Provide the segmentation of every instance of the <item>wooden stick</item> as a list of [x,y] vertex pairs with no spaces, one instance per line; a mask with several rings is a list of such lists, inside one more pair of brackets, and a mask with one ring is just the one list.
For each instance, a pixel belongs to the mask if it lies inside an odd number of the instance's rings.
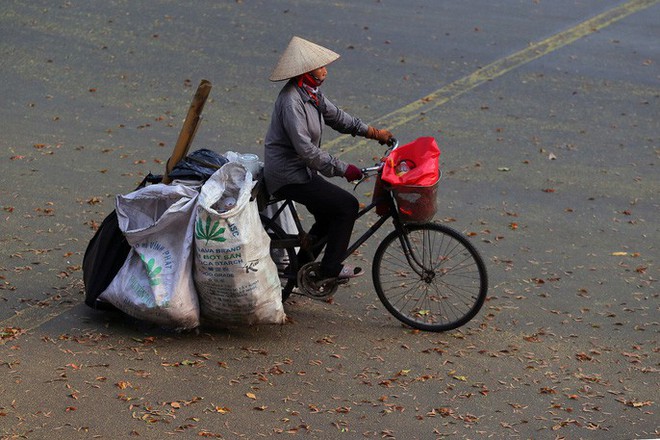
[[164,183],[170,183],[169,174],[178,163],[187,155],[197,130],[201,118],[201,114],[212,87],[211,83],[207,80],[202,80],[199,85],[192,101],[172,154],[166,164],[166,169],[162,181]]

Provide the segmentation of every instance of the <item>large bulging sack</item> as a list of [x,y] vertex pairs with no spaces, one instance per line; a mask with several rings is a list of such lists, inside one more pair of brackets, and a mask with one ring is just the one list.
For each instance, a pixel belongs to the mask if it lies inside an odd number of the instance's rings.
[[249,201],[254,184],[251,173],[240,163],[230,162],[214,173],[202,187],[198,201],[194,244],[194,279],[199,297],[202,318],[216,325],[253,324],[284,324],[285,316],[281,299],[281,286],[276,267],[270,255],[270,240],[260,220],[256,201]]
[[116,205],[119,226],[131,248],[128,258],[108,287],[99,297],[131,316],[165,326],[186,329],[197,327],[200,322],[199,304],[192,276],[192,257],[194,218],[194,210],[199,192],[196,188],[184,185],[155,184],[138,190],[126,195],[117,196]]

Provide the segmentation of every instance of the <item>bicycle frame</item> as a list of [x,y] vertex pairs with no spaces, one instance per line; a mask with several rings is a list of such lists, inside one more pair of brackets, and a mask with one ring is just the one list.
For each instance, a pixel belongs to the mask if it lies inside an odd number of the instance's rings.
[[[391,191],[385,190],[383,196],[387,198],[387,202],[389,206],[388,212],[382,216],[350,245],[347,250],[342,259],[344,261],[363,244],[370,238],[391,218],[395,229],[398,233],[398,237],[407,260],[410,266],[418,276],[423,276],[428,271],[415,253],[410,243],[405,230],[405,224],[399,217],[395,201]],[[305,248],[304,243],[306,240],[306,233],[302,224],[299,218],[293,201],[289,199],[285,199],[282,204],[272,216],[270,220],[275,220],[288,208],[293,217],[297,232],[296,237],[291,236],[285,240],[278,240],[278,245],[282,247],[301,247]],[[374,209],[383,200],[374,200],[370,204],[359,211],[357,217],[359,219]],[[325,237],[310,245],[306,250],[313,252],[314,248],[321,249],[325,244],[327,240]],[[268,203],[275,203],[279,200],[273,200]]]
[[[375,233],[388,219],[392,218],[393,223],[403,250],[410,267],[414,270],[417,275],[424,276],[427,270],[419,259],[409,241],[408,235],[405,230],[405,223],[401,221],[393,195],[391,191],[385,190],[386,197],[389,208],[388,212],[379,218],[380,219],[368,229],[350,245],[342,261],[346,259]],[[376,207],[383,200],[376,200],[358,212],[358,219]],[[422,271],[417,269],[422,267]]]

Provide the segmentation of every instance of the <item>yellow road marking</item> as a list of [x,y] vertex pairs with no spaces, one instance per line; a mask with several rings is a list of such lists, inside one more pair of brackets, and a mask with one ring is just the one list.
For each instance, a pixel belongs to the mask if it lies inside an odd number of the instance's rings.
[[[503,75],[510,71],[564,47],[586,36],[596,32],[636,12],[646,9],[660,2],[660,0],[631,0],[616,7],[606,11],[567,30],[558,33],[542,41],[531,44],[526,48],[509,56],[500,59],[468,75],[435,91],[420,99],[402,107],[373,121],[373,125],[393,131],[397,128],[446,103],[486,82]],[[337,157],[358,148],[363,148],[370,141],[363,139],[356,142],[353,138],[348,142],[344,136],[325,143],[324,149],[331,151]]]

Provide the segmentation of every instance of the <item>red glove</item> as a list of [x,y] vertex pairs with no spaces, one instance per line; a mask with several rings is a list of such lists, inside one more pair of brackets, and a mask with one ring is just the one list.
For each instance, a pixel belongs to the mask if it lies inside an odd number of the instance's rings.
[[357,180],[361,179],[363,175],[360,169],[356,166],[352,164],[349,164],[344,174],[344,176],[348,182],[356,181]]

